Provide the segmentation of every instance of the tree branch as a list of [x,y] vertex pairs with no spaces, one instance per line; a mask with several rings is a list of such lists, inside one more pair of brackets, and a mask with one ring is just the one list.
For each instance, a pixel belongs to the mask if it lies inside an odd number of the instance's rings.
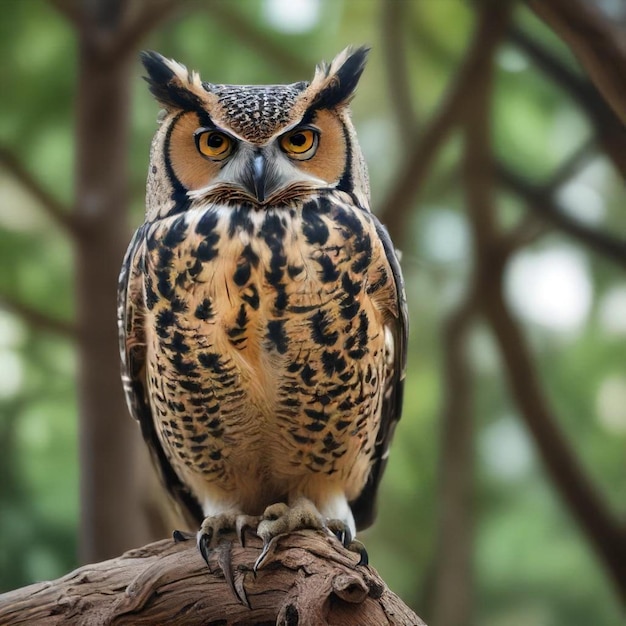
[[[437,567],[433,609],[433,622],[441,626],[456,626],[468,622],[472,614],[473,594],[473,546],[474,426],[472,400],[472,377],[466,354],[468,335],[478,307],[474,282],[465,297],[446,323],[444,335],[444,370],[446,378],[446,399],[442,412],[442,454],[440,465],[441,494]],[[481,7],[478,19],[481,23],[490,22],[490,38],[484,43],[482,70],[475,76],[471,94],[465,99],[463,119],[466,142],[466,157],[463,164],[464,181],[468,196],[469,213],[480,211],[484,203],[489,203],[492,190],[491,154],[489,125],[493,74],[493,60],[499,44],[505,34],[511,14],[511,5],[507,3],[494,4],[486,2]],[[481,254],[482,236],[477,236],[474,249],[474,257]],[[450,593],[455,593],[451,602]]]
[[22,186],[25,189],[36,199],[47,214],[61,229],[72,237],[76,237],[76,224],[64,205],[45,189],[41,185],[34,177],[24,166],[14,153],[4,146],[0,146],[0,165],[16,178]]
[[[313,73],[310,64],[294,52],[294,46],[284,46],[277,43],[262,30],[254,25],[247,19],[243,17],[241,11],[231,8],[236,4],[222,1],[212,1],[209,6],[211,17],[226,27],[239,41],[253,50],[272,64],[278,66],[296,80]],[[205,2],[199,6],[206,6]]]
[[603,99],[594,86],[569,68],[537,41],[519,28],[515,27],[510,30],[509,36],[512,42],[520,48],[533,62],[540,70],[569,93],[575,102],[583,109],[596,132],[598,140],[621,175],[626,177],[626,129],[619,118]]
[[[0,623],[6,626],[28,623],[44,623],[48,626],[106,624],[111,626],[153,624],[195,626],[216,623],[232,626],[248,624],[316,625],[320,624],[424,626],[423,622],[388,589],[372,567],[355,566],[355,555],[342,548],[337,541],[321,532],[303,531],[280,537],[266,564],[255,576],[251,566],[260,553],[261,543],[257,536],[251,537],[246,548],[226,543],[214,550],[210,558],[211,567],[207,568],[193,540],[176,544],[171,540],[163,540],[126,553],[118,558],[82,567],[55,581],[35,584],[0,596]],[[229,587],[222,572],[232,567],[233,588]]]
[[84,17],[83,13],[80,9],[78,3],[73,0],[48,0],[51,5],[63,16],[68,20],[77,31],[84,25]]
[[503,296],[503,276],[507,255],[497,223],[493,201],[493,165],[489,143],[489,130],[486,103],[475,97],[468,104],[472,122],[466,125],[465,177],[469,212],[476,256],[476,281],[481,311],[490,327],[498,345],[509,390],[536,445],[548,474],[579,525],[595,549],[622,599],[626,601],[626,537],[580,464],[563,433],[543,391],[532,356],[521,331],[510,312]]
[[505,187],[524,200],[528,209],[540,218],[553,224],[598,254],[626,268],[626,241],[622,238],[591,228],[573,217],[567,214],[564,208],[559,206],[554,198],[554,194],[541,188],[534,186],[517,173],[500,162],[496,167],[499,182]]
[[175,12],[189,6],[188,0],[162,0],[154,1],[145,3],[137,13],[130,24],[121,30],[114,45],[112,53],[112,61],[125,57],[137,50],[142,40],[160,24],[170,19]]
[[466,102],[474,88],[474,83],[483,71],[485,64],[490,63],[492,44],[495,38],[500,39],[499,29],[500,11],[494,10],[480,11],[472,42],[466,54],[465,59],[448,91],[406,160],[406,164],[392,184],[378,214],[380,219],[387,227],[393,240],[401,244],[406,218],[424,182],[435,157],[452,129],[464,114]]
[[502,286],[500,282],[484,292],[481,299],[483,311],[495,337],[501,353],[508,386],[514,399],[539,451],[547,471],[571,512],[599,556],[623,602],[626,602],[626,533],[613,517],[606,504],[588,478],[562,432],[545,396],[529,349],[526,344],[521,330],[509,311],[502,294]]
[[78,330],[73,323],[52,317],[45,313],[35,309],[6,295],[0,295],[0,307],[16,315],[33,328],[56,334],[72,340],[76,339],[78,335]]
[[385,62],[386,75],[388,80],[389,100],[394,111],[400,142],[404,144],[407,153],[417,135],[418,122],[415,109],[412,103],[410,84],[410,74],[407,68],[407,57],[405,47],[405,30],[406,21],[410,16],[407,10],[408,4],[402,0],[381,0],[380,7],[382,49]]
[[438,470],[439,486],[437,504],[437,542],[432,603],[432,622],[440,626],[466,623],[472,612],[474,586],[473,581],[474,511],[474,427],[473,397],[474,381],[467,357],[467,343],[477,308],[473,291],[470,290],[454,312],[447,319],[443,329],[443,388],[445,392],[440,413],[440,436]]
[[626,124],[626,83],[624,79],[626,72],[626,49],[620,36],[612,27],[608,19],[603,17],[600,12],[589,3],[579,0],[528,0],[529,5],[539,17],[545,21],[569,46],[623,124]]

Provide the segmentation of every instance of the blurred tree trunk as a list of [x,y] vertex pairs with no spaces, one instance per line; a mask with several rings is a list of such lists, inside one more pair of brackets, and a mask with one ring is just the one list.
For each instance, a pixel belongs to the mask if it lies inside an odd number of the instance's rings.
[[160,509],[150,497],[154,492],[155,477],[137,427],[129,416],[121,388],[116,317],[116,295],[119,270],[129,238],[129,176],[128,151],[130,131],[130,87],[137,40],[155,24],[155,18],[147,19],[141,13],[162,8],[141,3],[95,0],[79,4],[64,0],[56,0],[55,5],[76,25],[78,41],[78,67],[76,109],[76,199],[73,219],[75,247],[79,378],[79,435],[81,478],[80,494],[81,506],[79,557],[82,562],[92,562],[112,557],[130,548],[164,536],[165,527]]
[[467,346],[475,309],[474,295],[470,292],[457,309],[448,319],[443,332],[444,354],[443,371],[445,396],[440,415],[441,422],[440,449],[438,476],[439,491],[437,521],[438,528],[433,592],[430,599],[432,623],[438,626],[462,626],[471,622],[474,596],[474,567],[473,558],[474,536],[474,503],[475,481],[473,391],[473,381],[467,356]]
[[86,25],[80,29],[78,46],[79,62],[77,89],[76,168],[76,213],[79,227],[76,249],[76,289],[79,336],[79,434],[81,477],[81,509],[79,555],[82,562],[103,560],[150,539],[143,523],[136,483],[139,439],[139,431],[129,418],[121,390],[115,305],[117,279],[128,236],[128,162],[130,61],[126,55],[112,62],[103,44],[115,25],[117,16],[107,24],[102,24],[104,11],[95,3],[91,3]]

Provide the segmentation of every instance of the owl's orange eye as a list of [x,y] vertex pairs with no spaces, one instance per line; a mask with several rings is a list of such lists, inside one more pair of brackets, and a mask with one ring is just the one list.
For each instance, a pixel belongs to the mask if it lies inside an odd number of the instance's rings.
[[309,128],[301,127],[287,133],[280,138],[280,148],[292,158],[300,160],[305,160],[312,157],[317,149],[319,134],[316,130]]
[[217,160],[221,160],[227,157],[232,152],[233,146],[233,141],[229,136],[219,131],[205,130],[201,129],[194,134],[197,149],[202,155],[210,159]]

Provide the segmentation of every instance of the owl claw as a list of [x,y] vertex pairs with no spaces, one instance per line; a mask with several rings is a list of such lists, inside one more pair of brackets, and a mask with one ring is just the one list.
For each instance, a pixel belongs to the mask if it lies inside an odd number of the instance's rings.
[[359,555],[359,561],[356,566],[368,565],[369,559],[367,551],[364,545],[359,541],[353,538],[350,528],[341,520],[334,519],[328,521],[327,528],[341,543],[346,549]]
[[242,584],[240,590],[235,581],[232,562],[232,542],[227,540],[222,540],[217,548],[217,562],[221,569],[227,584],[231,592],[238,600],[242,604],[250,609],[251,606],[244,588]]
[[236,534],[240,544],[243,547],[245,547],[245,532],[248,530],[255,530],[257,529],[260,518],[256,516],[239,515],[236,519],[235,528]]
[[274,552],[277,542],[277,540],[280,535],[272,536],[268,541],[264,543],[263,548],[259,556],[255,562],[253,567],[253,571],[256,576],[258,568],[259,569],[263,566],[270,554]]
[[173,539],[175,543],[179,543],[187,541],[193,537],[193,535],[184,531],[178,530],[174,530],[172,534]]
[[356,553],[360,556],[357,566],[367,566],[369,563],[369,558],[368,553],[363,543],[357,540],[353,540],[345,547],[349,550]]
[[208,567],[210,568],[209,558],[211,549],[211,544],[212,534],[207,533],[205,532],[199,536],[198,541],[198,547],[200,552]]

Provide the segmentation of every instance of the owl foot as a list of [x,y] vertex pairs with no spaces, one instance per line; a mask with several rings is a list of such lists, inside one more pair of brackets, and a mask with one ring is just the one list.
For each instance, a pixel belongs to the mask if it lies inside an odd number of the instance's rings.
[[[231,548],[234,535],[243,547],[245,543],[245,530],[256,528],[259,518],[257,517],[233,513],[224,513],[219,515],[205,518],[197,535],[197,542],[198,548],[207,565],[211,571],[210,557],[213,552],[217,551],[217,562],[233,595],[244,605],[250,606],[243,587],[240,592],[235,583],[232,562]],[[179,542],[184,535],[179,531],[175,531],[174,539]]]
[[203,557],[208,565],[208,560],[211,550],[215,549],[219,544],[223,540],[234,534],[239,541],[240,545],[245,546],[245,531],[248,529],[255,529],[259,521],[259,517],[233,513],[223,513],[218,515],[205,518],[197,535],[197,541],[198,547]]
[[281,503],[274,504],[266,508],[257,528],[257,534],[264,542],[263,548],[253,567],[254,572],[261,568],[275,548],[278,536],[302,529],[326,530],[335,536],[347,549],[357,553],[360,557],[358,565],[368,564],[368,554],[362,543],[354,539],[350,528],[344,521],[336,519],[325,520],[312,502],[303,497],[296,500],[292,506]]
[[352,532],[346,523],[338,519],[332,519],[327,522],[326,527],[342,544],[346,549],[359,555],[359,561],[356,566],[364,565],[368,565],[369,559],[367,551],[363,543],[353,538]]
[[275,547],[277,537],[297,530],[308,529],[321,529],[326,526],[320,513],[311,501],[305,498],[298,498],[291,507],[284,503],[277,503],[267,507],[257,528],[257,535],[263,540],[264,544],[262,551],[255,563],[253,569],[255,573],[261,567]]

